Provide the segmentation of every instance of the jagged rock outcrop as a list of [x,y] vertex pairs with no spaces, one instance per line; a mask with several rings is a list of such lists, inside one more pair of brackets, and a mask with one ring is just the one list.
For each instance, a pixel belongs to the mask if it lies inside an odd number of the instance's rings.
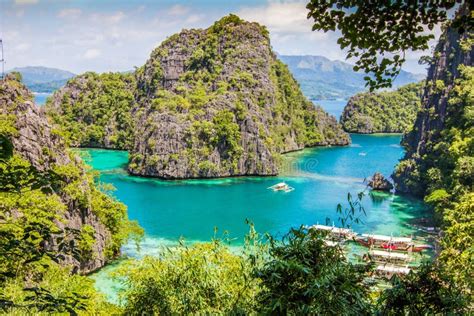
[[369,180],[368,185],[370,187],[374,190],[385,191],[389,191],[393,189],[393,186],[381,173],[377,172],[372,176],[371,180]]
[[360,93],[350,98],[341,116],[341,123],[345,131],[352,133],[360,133],[364,134],[379,133],[401,133],[408,132],[412,127],[417,114],[421,107],[421,98],[424,82],[405,85],[394,91],[372,92]]
[[[0,145],[1,153],[0,168],[2,172],[0,179],[0,200],[4,199],[5,203],[0,202],[0,220],[9,222],[32,216],[32,220],[41,221],[54,220],[56,228],[60,229],[62,233],[54,233],[54,237],[41,244],[45,251],[52,251],[62,254],[61,264],[74,267],[75,271],[86,273],[96,270],[119,253],[119,244],[124,237],[117,239],[115,235],[120,229],[113,231],[106,221],[114,213],[117,223],[125,224],[127,220],[124,205],[113,200],[96,188],[92,176],[87,174],[82,161],[67,150],[64,140],[48,122],[47,118],[32,101],[32,95],[18,80],[14,74],[10,74],[0,82],[0,115],[2,126],[0,130]],[[68,250],[58,250],[59,237],[67,239]],[[47,217],[43,219],[44,213],[40,213],[42,206],[53,201],[54,208],[45,210]],[[25,202],[29,197],[28,193],[35,198],[35,203]],[[108,208],[109,214],[105,212],[103,208]],[[29,207],[35,207],[34,212]]]
[[186,30],[172,36],[155,49],[144,66],[137,70],[136,106],[134,113],[136,120],[136,135],[128,169],[131,174],[169,179],[204,177],[219,177],[249,175],[274,175],[278,173],[279,154],[310,146],[347,145],[350,140],[335,119],[307,100],[302,94],[298,85],[284,64],[280,62],[272,51],[266,29],[258,24],[244,21],[233,15],[223,18],[207,29]]
[[[403,143],[407,151],[404,158],[398,166],[396,172],[392,175],[398,191],[410,193],[423,196],[430,185],[435,189],[438,182],[450,180],[457,163],[440,161],[440,157],[444,154],[451,144],[447,143],[453,141],[445,127],[450,115],[453,117],[448,128],[456,128],[460,134],[464,129],[469,132],[469,126],[463,126],[462,112],[464,107],[470,106],[469,102],[462,102],[456,101],[450,109],[449,101],[457,93],[453,88],[457,81],[461,78],[462,66],[473,67],[474,51],[472,44],[473,30],[469,28],[462,30],[453,26],[449,26],[442,35],[438,43],[431,63],[428,72],[427,82],[422,99],[422,109],[418,114],[412,131],[404,136]],[[458,13],[456,17],[469,16],[470,12],[466,2]]]

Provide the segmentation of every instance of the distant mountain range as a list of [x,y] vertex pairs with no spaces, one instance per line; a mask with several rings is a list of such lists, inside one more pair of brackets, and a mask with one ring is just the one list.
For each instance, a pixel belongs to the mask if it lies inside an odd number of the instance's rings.
[[[322,56],[316,56],[306,55],[302,56],[286,55],[279,55],[279,58],[286,63],[301,87],[306,96],[313,100],[317,100],[326,99],[330,100],[341,99],[347,99],[359,92],[366,90],[365,86],[365,82],[363,78],[367,74],[359,72],[355,72],[351,64],[337,60],[334,61]],[[425,78],[425,75],[419,74],[415,74],[405,71],[401,71],[394,83],[394,88],[410,83],[419,81]]]
[[71,72],[59,69],[39,66],[29,66],[25,67],[19,67],[11,69],[9,72],[14,71],[21,73],[23,82],[31,91],[36,92],[42,92],[49,93],[53,92],[63,86],[68,80],[76,75]]

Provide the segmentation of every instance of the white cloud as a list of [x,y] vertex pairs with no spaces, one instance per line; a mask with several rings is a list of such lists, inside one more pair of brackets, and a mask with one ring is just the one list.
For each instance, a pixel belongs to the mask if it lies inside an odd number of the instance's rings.
[[72,8],[73,9],[64,9],[59,11],[57,16],[60,18],[68,18],[75,19],[81,16],[82,12],[80,9],[76,9]]
[[307,19],[307,15],[306,2],[299,1],[293,2],[286,1],[286,2],[269,1],[264,5],[253,7],[243,7],[237,14],[246,20],[254,21],[266,26],[270,33],[271,42],[274,49],[281,54],[296,55],[321,55],[331,59],[345,59],[345,53],[339,49],[337,42],[338,33],[331,32],[325,33],[321,31],[312,31],[312,21]]
[[21,43],[17,45],[13,48],[17,51],[20,52],[28,51],[26,50],[30,49],[31,45],[26,43]]
[[106,18],[109,23],[114,24],[115,24],[119,22],[126,16],[122,11],[119,11],[114,14],[109,16]]
[[36,4],[40,1],[36,0],[15,0],[14,3],[19,5],[30,4]]
[[186,24],[193,24],[201,21],[205,18],[203,17],[205,16],[197,14],[193,14],[189,16],[188,16],[185,21]]
[[304,2],[292,2],[294,3],[286,2],[281,3],[279,2],[270,2],[264,6],[254,7],[245,7],[238,12],[238,15],[243,18],[250,21],[258,22],[268,27],[270,31],[277,32],[284,32],[288,33],[297,32],[302,33],[310,31],[312,26],[311,21],[307,19],[307,10]]
[[83,58],[88,59],[94,59],[100,56],[101,55],[101,51],[98,49],[89,49],[84,53]]
[[116,24],[123,20],[126,16],[122,11],[119,11],[112,14],[102,14],[94,13],[90,16],[92,21],[92,22],[97,23],[106,22],[104,23],[111,24]]
[[187,14],[190,10],[189,8],[178,4],[173,6],[168,10],[168,14],[171,15],[175,15],[179,16]]

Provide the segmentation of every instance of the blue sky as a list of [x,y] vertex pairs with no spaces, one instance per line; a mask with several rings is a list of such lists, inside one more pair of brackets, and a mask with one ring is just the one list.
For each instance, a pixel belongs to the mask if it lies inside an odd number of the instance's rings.
[[[30,65],[39,65],[64,69],[79,73],[86,71],[125,71],[144,64],[152,49],[169,36],[185,28],[206,28],[225,14],[234,13],[247,20],[258,22],[268,27],[273,48],[280,54],[299,55],[321,55],[331,59],[344,60],[345,55],[336,42],[338,34],[331,32],[327,33],[311,31],[311,23],[306,17],[305,1],[251,1],[245,0],[199,1],[178,1],[162,0],[158,1],[114,0],[0,0],[0,37],[4,39],[6,65],[7,69]],[[418,65],[417,60],[423,53],[408,53],[408,62],[404,68],[410,72],[425,73],[424,67]]]

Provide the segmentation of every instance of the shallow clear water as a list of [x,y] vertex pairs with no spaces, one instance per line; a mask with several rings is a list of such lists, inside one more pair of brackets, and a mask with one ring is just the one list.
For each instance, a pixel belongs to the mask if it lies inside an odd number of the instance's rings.
[[[377,171],[389,176],[404,151],[399,144],[401,135],[352,135],[352,145],[345,147],[314,148],[286,155],[282,175],[278,177],[250,177],[204,180],[168,181],[130,176],[125,171],[128,156],[127,152],[95,149],[80,150],[84,159],[101,173],[101,181],[114,184],[116,197],[127,205],[129,217],[137,221],[146,231],[139,253],[133,244],[123,246],[124,255],[140,257],[146,254],[158,254],[164,245],[174,245],[182,236],[190,242],[209,241],[214,235],[214,228],[218,228],[218,236],[226,230],[233,239],[232,245],[238,247],[248,230],[246,219],[252,221],[258,231],[281,235],[287,232],[289,228],[318,223],[324,224],[328,218],[337,225],[338,219],[336,208],[338,203],[345,204],[348,192],[354,195],[367,189],[363,181]],[[354,231],[399,235],[413,234],[414,230],[408,224],[411,219],[427,215],[426,207],[420,200],[384,193],[371,194],[367,193],[363,200],[367,216],[362,217],[363,223],[353,225]],[[121,285],[112,280],[108,273],[116,268],[117,263],[103,269],[92,276],[96,281],[96,287],[107,295],[111,301],[117,302],[117,289]],[[296,189],[288,193],[270,191],[267,187],[283,181]]]

